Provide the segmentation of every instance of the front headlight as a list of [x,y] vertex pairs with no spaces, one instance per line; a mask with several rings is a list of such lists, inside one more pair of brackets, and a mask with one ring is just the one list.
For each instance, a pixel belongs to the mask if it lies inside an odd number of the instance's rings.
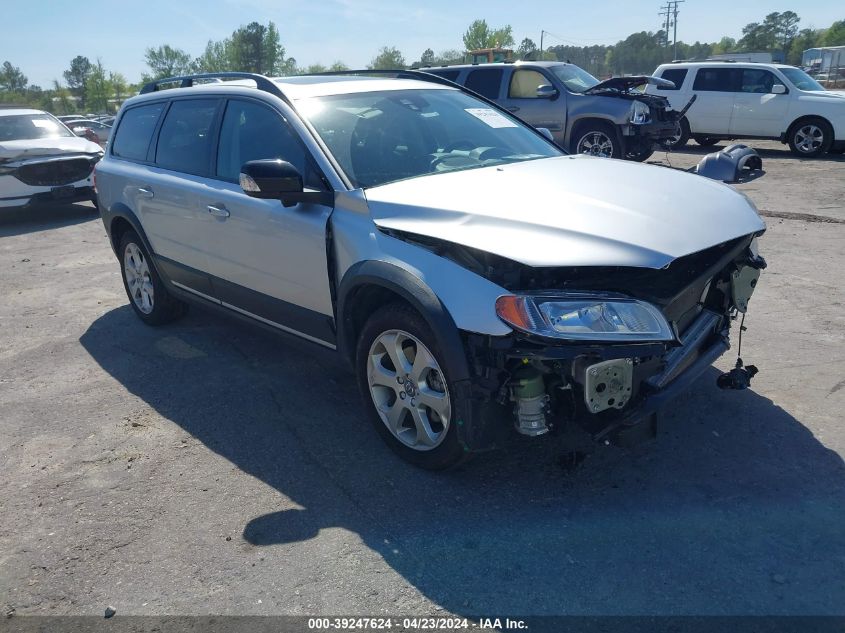
[[650,122],[650,110],[648,105],[640,101],[633,101],[629,117],[629,122],[633,124],[645,124]]
[[674,340],[674,333],[662,313],[651,304],[633,299],[592,297],[574,295],[570,297],[542,297],[503,295],[496,300],[496,314],[510,326],[528,333],[550,338],[596,341],[627,342],[666,341]]

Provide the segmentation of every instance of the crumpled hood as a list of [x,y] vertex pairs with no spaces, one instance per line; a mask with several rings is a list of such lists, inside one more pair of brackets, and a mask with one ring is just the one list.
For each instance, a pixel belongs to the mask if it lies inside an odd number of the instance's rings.
[[673,82],[660,78],[652,76],[628,76],[624,77],[616,77],[605,80],[584,91],[584,94],[591,94],[607,90],[617,90],[622,92],[626,92],[634,88],[647,84],[669,88],[674,88],[675,86]]
[[80,137],[66,137],[42,139],[4,141],[0,142],[0,161],[23,160],[33,157],[50,156],[60,156],[68,154],[103,154],[103,149],[97,144]]
[[365,191],[373,220],[378,227],[433,237],[488,252],[532,266],[625,266],[662,268],[677,258],[766,228],[749,199],[727,186],[699,176],[667,168],[585,156],[564,156],[513,164],[425,176],[371,188]]

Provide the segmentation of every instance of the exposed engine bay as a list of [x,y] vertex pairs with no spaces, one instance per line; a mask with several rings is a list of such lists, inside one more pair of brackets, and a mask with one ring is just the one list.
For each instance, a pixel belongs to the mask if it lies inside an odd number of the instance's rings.
[[[629,343],[552,340],[515,329],[511,336],[497,337],[466,334],[467,344],[478,380],[476,386],[480,398],[500,406],[501,413],[519,433],[531,436],[543,435],[561,425],[576,422],[598,439],[612,437],[635,427],[637,433],[651,435],[655,424],[640,424],[653,418],[663,403],[679,392],[730,347],[728,335],[733,321],[744,315],[765,261],[756,252],[755,235],[746,235],[675,260],[662,269],[626,267],[532,267],[489,253],[434,238],[383,229],[387,234],[430,250],[515,293],[550,297],[580,293],[611,298],[626,297],[646,301],[658,308],[673,329],[673,341]],[[745,388],[753,375],[745,374],[719,380],[722,388]]]

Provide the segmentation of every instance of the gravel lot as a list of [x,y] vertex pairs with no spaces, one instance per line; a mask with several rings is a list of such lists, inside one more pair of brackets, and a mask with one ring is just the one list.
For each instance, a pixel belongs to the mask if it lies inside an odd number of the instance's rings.
[[[715,387],[715,368],[665,415],[658,440],[632,449],[595,446],[577,469],[560,464],[571,438],[516,439],[507,450],[481,456],[456,472],[433,474],[416,470],[391,455],[363,417],[353,382],[328,351],[296,340],[279,339],[196,309],[177,324],[158,330],[141,325],[128,307],[113,254],[94,209],[83,205],[6,217],[0,229],[0,607],[22,614],[100,614],[110,604],[121,614],[845,614],[845,315],[845,162],[839,157],[803,162],[776,143],[760,143],[766,175],[738,186],[759,205],[770,228],[760,245],[769,262],[747,318],[742,357],[761,368],[750,391],[722,392]],[[706,151],[693,146],[669,157],[674,167],[691,167]],[[735,356],[725,356],[718,369],[732,367]]]

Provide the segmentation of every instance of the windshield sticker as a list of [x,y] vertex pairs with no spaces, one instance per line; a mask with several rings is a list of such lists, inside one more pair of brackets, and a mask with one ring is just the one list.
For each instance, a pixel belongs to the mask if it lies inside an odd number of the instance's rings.
[[31,121],[34,126],[40,128],[49,129],[53,129],[57,127],[55,123],[49,120],[41,119],[32,119]]
[[486,108],[469,108],[464,110],[493,128],[499,128],[518,127],[517,124],[507,118],[500,113],[492,109]]

